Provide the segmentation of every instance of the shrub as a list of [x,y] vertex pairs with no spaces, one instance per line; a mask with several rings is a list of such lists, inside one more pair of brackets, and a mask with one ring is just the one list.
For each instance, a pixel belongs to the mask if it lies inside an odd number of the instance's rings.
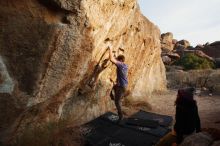
[[200,57],[194,54],[186,54],[186,55],[176,62],[175,61],[175,65],[183,66],[185,70],[198,69],[210,69],[215,68],[215,67],[214,63],[210,61],[205,58]]

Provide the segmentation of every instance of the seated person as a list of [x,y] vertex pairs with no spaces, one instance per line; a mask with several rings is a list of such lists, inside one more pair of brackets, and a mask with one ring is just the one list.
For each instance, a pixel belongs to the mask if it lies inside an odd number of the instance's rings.
[[178,92],[177,97],[175,102],[176,110],[175,120],[176,120],[173,130],[162,138],[156,145],[157,146],[175,146],[181,143],[184,138],[189,135],[195,132],[200,132],[201,130],[200,119],[198,113],[198,109],[197,104],[193,97],[194,89],[195,88],[182,88],[184,89],[179,89]]

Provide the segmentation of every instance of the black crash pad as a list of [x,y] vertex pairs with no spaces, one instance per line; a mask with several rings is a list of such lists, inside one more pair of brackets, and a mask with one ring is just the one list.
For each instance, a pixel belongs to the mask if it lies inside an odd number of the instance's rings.
[[101,141],[96,145],[99,146],[132,146],[129,142],[125,140],[126,141],[123,141],[119,139],[112,137],[108,137],[102,141]]
[[156,144],[157,141],[159,141],[160,137],[155,136],[150,134],[143,133],[138,131],[135,131],[131,129],[125,128],[121,128],[120,130],[116,132],[113,136],[119,139],[119,140],[128,142],[130,145],[135,146],[153,146],[151,145]]
[[159,125],[158,121],[151,120],[149,119],[145,119],[133,118],[129,118],[127,119],[126,120],[126,124],[131,125],[139,126],[142,127],[157,128]]
[[140,110],[140,111],[131,116],[131,118],[135,118],[147,120],[151,120],[158,121],[158,123],[162,126],[166,127],[170,126],[173,120],[173,118],[171,116],[163,115],[155,113],[148,112]]
[[[151,146],[157,142],[158,142],[160,138],[164,136],[166,133],[170,131],[169,127],[168,127],[172,122],[172,116],[171,118],[168,116],[151,113],[143,111],[140,111],[128,118],[118,123],[118,115],[111,112],[107,112],[107,113],[83,125],[81,129],[85,138],[86,142],[86,146],[141,146]],[[164,119],[162,123],[161,121],[163,120],[158,120],[158,118]],[[138,118],[138,123],[137,120],[133,120]]]
[[168,133],[170,130],[170,128],[166,128],[166,127],[159,126],[155,128],[144,127],[132,125],[122,125],[125,127],[138,131],[149,134],[156,136],[161,137]]

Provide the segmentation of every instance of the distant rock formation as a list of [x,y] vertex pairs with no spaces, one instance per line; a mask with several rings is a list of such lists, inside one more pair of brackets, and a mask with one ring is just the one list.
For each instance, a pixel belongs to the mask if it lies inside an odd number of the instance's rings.
[[175,49],[178,50],[178,46],[181,46],[185,49],[189,47],[190,45],[189,41],[185,40],[181,40],[179,41],[175,44],[175,46],[176,44]]
[[169,32],[167,33],[161,34],[161,45],[162,53],[161,55],[164,63],[168,65],[172,64],[174,61],[179,59],[185,55],[189,53],[192,53],[200,57],[205,58],[216,63],[216,64],[220,66],[220,43],[219,41],[212,43],[211,44],[207,43],[204,45],[198,44],[195,48],[191,46],[189,41],[185,40],[184,39],[179,41],[175,39],[173,39],[173,34]]
[[199,45],[201,46],[197,45],[196,49],[203,51],[204,53],[211,57],[216,58],[220,58],[220,41],[217,41],[210,44],[206,45]]
[[148,96],[154,91],[160,91],[166,89],[166,84],[165,69],[161,59],[160,38],[160,31],[157,27],[141,14],[136,0],[120,1],[104,0],[106,1],[80,0],[71,1],[69,0],[31,0],[27,1],[23,0],[18,1],[14,0],[10,1],[0,1],[0,54],[4,59],[4,63],[15,86],[11,96],[17,101],[17,94],[22,95],[28,95],[20,101],[26,110],[17,119],[11,128],[11,133],[16,133],[26,127],[24,125],[66,119],[85,121],[90,120],[109,110],[113,107],[113,103],[108,96],[113,85],[111,80],[115,81],[115,67],[108,60],[108,54],[106,49],[109,44],[113,46],[115,55],[121,54],[125,55],[129,70],[128,76],[129,80],[129,84],[128,88],[131,93],[128,100],[145,101]]
[[162,62],[163,60],[164,64],[169,65],[172,63],[173,63],[173,61],[180,59],[180,55],[176,53],[170,52],[164,53],[163,51],[162,56]]
[[210,61],[214,61],[214,59],[206,54],[202,51],[198,50],[195,50],[194,52],[197,56],[208,59]]
[[216,67],[220,68],[220,41],[218,41],[211,43],[212,44],[207,43],[203,45],[198,45],[194,48],[197,50],[199,50],[203,52],[208,56],[212,58],[213,58],[214,61],[216,65]]
[[174,49],[173,38],[173,34],[170,32],[165,33],[161,34],[161,47],[163,51],[163,52],[172,51]]

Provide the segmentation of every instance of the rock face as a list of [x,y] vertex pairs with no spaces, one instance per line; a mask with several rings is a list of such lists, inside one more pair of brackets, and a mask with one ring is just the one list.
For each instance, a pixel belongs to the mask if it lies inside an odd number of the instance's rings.
[[90,0],[50,0],[46,1],[42,0],[11,0],[9,1],[0,1],[0,52],[5,68],[12,79],[13,90],[9,92],[16,100],[18,92],[27,95],[22,104],[27,105],[26,109],[15,122],[11,129],[15,132],[28,123],[51,121],[56,121],[63,118],[66,118],[74,120],[87,121],[105,112],[113,107],[113,102],[110,100],[109,95],[112,85],[111,80],[115,80],[115,66],[108,61],[108,53],[106,49],[109,44],[114,48],[115,55],[121,54],[125,55],[129,70],[128,76],[129,82],[128,88],[131,92],[129,100],[145,101],[152,91],[159,90],[164,90],[166,86],[165,69],[160,56],[160,33],[159,29],[141,14],[136,0],[102,0],[98,1]]

